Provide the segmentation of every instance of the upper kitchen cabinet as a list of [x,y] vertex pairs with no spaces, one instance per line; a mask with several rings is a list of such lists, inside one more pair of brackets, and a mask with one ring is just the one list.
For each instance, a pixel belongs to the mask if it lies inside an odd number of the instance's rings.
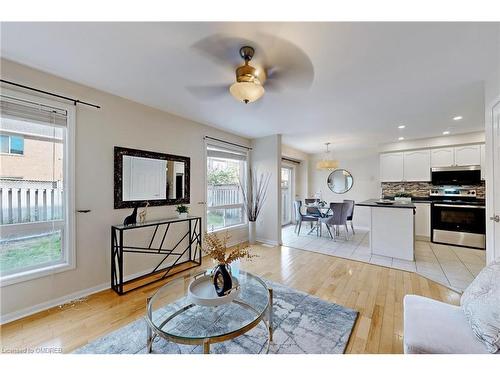
[[455,165],[458,166],[476,165],[480,165],[481,161],[481,156],[480,145],[467,145],[463,146],[455,147]]
[[465,145],[463,146],[450,147],[434,149],[431,150],[431,167],[437,167],[461,166],[474,165],[480,165],[481,161],[481,145]]
[[403,169],[404,161],[404,156],[402,152],[396,152],[394,153],[390,153],[380,154],[380,178],[382,182],[399,182],[403,180],[403,175],[404,167]]
[[455,162],[454,161],[454,147],[446,147],[448,148],[431,149],[431,167],[444,167],[453,166]]
[[430,168],[431,170],[431,155],[430,150],[420,150],[410,151],[404,152],[403,181],[430,181],[431,179]]
[[480,146],[480,157],[481,175],[481,180],[485,180],[486,171],[485,158],[485,146],[486,145],[482,144]]

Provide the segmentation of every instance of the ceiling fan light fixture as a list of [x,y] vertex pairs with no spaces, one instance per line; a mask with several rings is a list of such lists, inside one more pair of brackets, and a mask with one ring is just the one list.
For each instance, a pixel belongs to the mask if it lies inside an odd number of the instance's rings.
[[261,98],[265,92],[264,88],[257,79],[252,81],[238,81],[232,84],[229,90],[233,97],[242,102],[246,104],[254,102]]

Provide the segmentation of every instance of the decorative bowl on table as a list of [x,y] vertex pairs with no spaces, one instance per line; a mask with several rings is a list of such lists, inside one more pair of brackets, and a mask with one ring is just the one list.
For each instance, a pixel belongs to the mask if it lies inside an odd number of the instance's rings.
[[232,302],[239,295],[240,289],[239,281],[236,277],[232,276],[232,288],[227,291],[223,296],[218,296],[215,288],[212,274],[202,274],[191,282],[188,288],[188,296],[191,303],[204,306],[218,306]]
[[382,199],[377,201],[374,203],[381,205],[391,205],[395,203],[393,200],[386,199]]

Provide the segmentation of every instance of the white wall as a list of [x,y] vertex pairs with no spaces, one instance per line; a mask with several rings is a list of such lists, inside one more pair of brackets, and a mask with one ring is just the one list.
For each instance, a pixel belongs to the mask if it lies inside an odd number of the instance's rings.
[[259,241],[271,244],[281,244],[281,140],[281,135],[273,135],[266,137],[258,138],[252,140],[251,162],[252,167],[258,174],[263,173],[270,173],[270,181],[267,192],[267,197],[256,225],[257,238]]
[[[321,192],[323,201],[329,202],[340,202],[346,199],[351,199],[359,202],[373,198],[379,198],[381,193],[381,188],[379,178],[379,157],[376,149],[362,149],[358,150],[350,150],[347,152],[342,152],[342,155],[333,152],[331,156],[335,159],[339,161],[339,168],[348,170],[353,175],[353,186],[347,193],[341,194],[335,194],[328,188],[327,179],[331,171],[316,169],[316,162],[324,157],[324,153],[312,155],[309,164],[309,195],[313,198],[315,193]],[[355,207],[353,222],[356,227],[365,228],[369,228],[369,209],[365,207]]]
[[[26,314],[48,307],[51,303],[64,301],[66,295],[78,296],[81,291],[96,290],[110,284],[110,225],[122,223],[131,210],[127,209],[113,210],[113,146],[120,146],[187,156],[191,157],[191,194],[190,211],[192,215],[204,216],[205,206],[197,202],[205,202],[205,187],[203,179],[205,168],[204,136],[209,135],[249,146],[249,140],[158,110],[38,71],[6,60],[1,60],[1,74],[2,78],[98,104],[103,107],[99,110],[83,106],[77,106],[76,124],[76,209],[92,209],[89,214],[76,214],[76,269],[29,281],[7,286],[1,288],[1,315],[4,320],[20,314]],[[148,219],[154,219],[174,216],[175,205],[148,208]],[[135,273],[149,266],[147,260],[134,259],[134,266],[126,269],[130,273]],[[247,229],[243,228],[233,234],[233,241],[247,239]],[[269,205],[273,199],[271,194]]]

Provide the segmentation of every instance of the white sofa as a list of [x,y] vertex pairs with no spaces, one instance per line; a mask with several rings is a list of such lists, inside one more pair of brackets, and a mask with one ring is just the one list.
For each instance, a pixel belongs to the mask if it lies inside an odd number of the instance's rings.
[[404,353],[409,354],[489,354],[484,344],[476,338],[461,308],[458,306],[451,305],[427,298],[415,295],[406,295],[404,298]]

